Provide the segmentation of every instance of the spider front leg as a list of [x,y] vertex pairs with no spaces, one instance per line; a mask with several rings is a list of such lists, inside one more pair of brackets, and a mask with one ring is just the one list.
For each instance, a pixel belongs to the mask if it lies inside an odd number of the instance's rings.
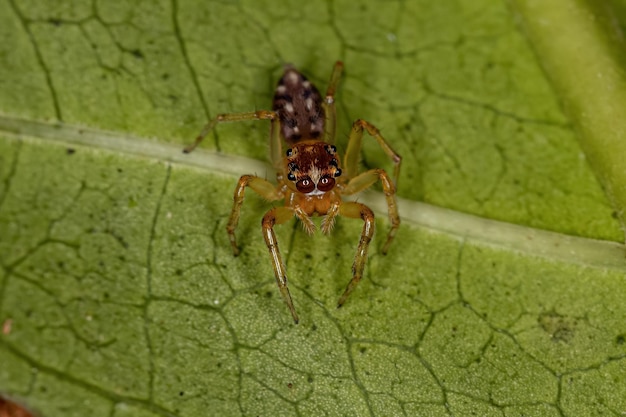
[[375,126],[364,120],[359,119],[354,122],[349,136],[348,145],[345,155],[344,162],[345,173],[347,178],[351,179],[357,175],[363,134],[364,129],[376,140],[383,150],[392,160],[394,164],[394,184],[397,187],[402,157],[396,153],[387,142]]
[[344,202],[340,205],[339,214],[351,218],[361,218],[364,222],[363,228],[352,267],[352,272],[353,276],[347,287],[338,302],[337,308],[342,306],[350,294],[361,280],[367,259],[367,254],[368,248],[373,236],[375,229],[374,213],[371,209],[363,204],[355,202]]
[[251,188],[258,194],[265,199],[269,201],[274,201],[282,199],[284,197],[280,189],[268,181],[264,179],[251,175],[244,175],[239,180],[235,189],[233,206],[227,227],[227,230],[232,248],[235,256],[239,255],[239,250],[236,243],[235,230],[239,220],[241,207],[244,200],[245,188],[249,186]]
[[386,254],[394,238],[400,223],[400,219],[396,199],[396,190],[391,180],[386,172],[381,169],[372,169],[361,174],[351,179],[343,188],[342,194],[349,195],[357,193],[373,185],[377,180],[381,181],[383,191],[385,195],[388,208],[388,214],[391,225],[386,241],[382,249],[382,253]]
[[274,225],[284,223],[294,216],[294,211],[286,207],[276,207],[267,212],[262,221],[263,234],[271,256],[274,271],[277,284],[281,294],[291,313],[295,324],[298,324],[299,320],[288,288],[286,270],[279,249],[277,240],[273,228]]

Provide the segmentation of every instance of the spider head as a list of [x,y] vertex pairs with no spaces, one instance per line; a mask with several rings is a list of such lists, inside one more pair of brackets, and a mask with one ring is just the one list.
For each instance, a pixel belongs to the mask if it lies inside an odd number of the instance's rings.
[[286,177],[288,186],[293,190],[308,195],[321,195],[333,189],[336,184],[336,178],[340,176],[342,172],[339,166],[339,158],[337,154],[335,146],[321,141],[305,141],[294,145],[286,151],[284,179]]

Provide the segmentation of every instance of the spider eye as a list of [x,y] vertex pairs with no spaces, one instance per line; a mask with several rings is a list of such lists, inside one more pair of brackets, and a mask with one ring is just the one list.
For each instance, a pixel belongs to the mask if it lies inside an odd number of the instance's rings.
[[293,154],[293,149],[290,148],[286,150],[286,155],[287,157],[291,157]]
[[308,177],[304,177],[296,183],[296,187],[298,191],[304,193],[308,193],[312,192],[315,188],[315,185],[312,180]]
[[334,177],[338,177],[342,174],[342,170],[338,168],[335,170]]
[[320,180],[318,184],[318,189],[325,192],[330,190],[334,187],[335,183],[335,179],[329,176],[325,176],[320,179]]

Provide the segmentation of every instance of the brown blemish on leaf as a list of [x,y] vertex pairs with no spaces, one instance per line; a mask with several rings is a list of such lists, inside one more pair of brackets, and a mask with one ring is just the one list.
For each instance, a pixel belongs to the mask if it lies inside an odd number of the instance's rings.
[[538,318],[538,322],[542,329],[551,336],[552,340],[556,342],[561,342],[568,343],[573,339],[577,320],[568,318],[567,316],[563,316],[553,311],[549,312],[540,314]]

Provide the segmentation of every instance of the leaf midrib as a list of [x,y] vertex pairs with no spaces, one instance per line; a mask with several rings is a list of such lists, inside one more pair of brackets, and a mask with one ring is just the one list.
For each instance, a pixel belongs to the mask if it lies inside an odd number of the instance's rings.
[[[461,240],[483,244],[533,256],[585,266],[602,267],[626,271],[626,246],[617,242],[573,236],[480,217],[424,203],[398,198],[398,203],[403,223],[435,232],[445,233]],[[198,150],[192,154],[183,154],[179,145],[170,144],[117,132],[111,132],[70,125],[18,119],[0,115],[0,133],[22,139],[41,140],[113,151],[122,154],[138,156],[212,172],[236,176],[249,172],[272,179],[273,171],[270,165],[261,161],[244,157],[203,150]],[[369,205],[380,215],[386,215],[385,197],[380,193],[368,191],[359,196],[359,200]]]

